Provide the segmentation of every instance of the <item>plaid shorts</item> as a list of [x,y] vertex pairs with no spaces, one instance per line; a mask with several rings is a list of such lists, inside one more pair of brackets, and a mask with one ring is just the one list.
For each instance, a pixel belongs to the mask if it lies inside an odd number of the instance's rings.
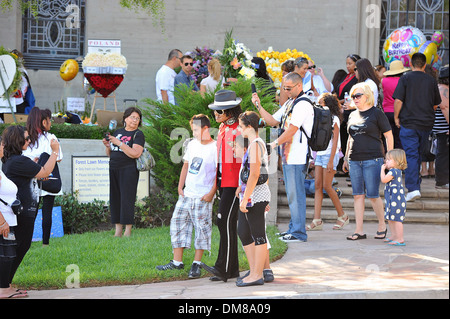
[[191,246],[192,231],[194,227],[195,229],[194,248],[200,250],[205,250],[209,251],[211,247],[212,221],[212,208],[213,202],[208,203],[200,200],[200,198],[191,198],[180,195],[174,210],[170,225],[170,231],[172,247],[175,248],[185,248],[189,249]]

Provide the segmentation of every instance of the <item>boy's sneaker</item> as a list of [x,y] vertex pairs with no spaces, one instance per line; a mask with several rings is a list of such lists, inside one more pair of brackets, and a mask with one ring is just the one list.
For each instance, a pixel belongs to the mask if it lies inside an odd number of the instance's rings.
[[182,262],[180,265],[176,266],[173,262],[173,260],[171,260],[168,264],[164,265],[160,265],[155,267],[157,268],[155,269],[164,271],[167,270],[179,270],[184,269],[184,265]]
[[298,239],[292,235],[291,234],[287,234],[279,238],[281,240],[288,243],[291,242],[305,242],[302,240]]
[[192,263],[192,265],[188,275],[188,278],[193,279],[199,278],[201,275],[201,273],[200,264],[196,263]]
[[279,236],[284,236],[288,234],[288,233],[286,230],[285,232],[277,233],[274,235]]

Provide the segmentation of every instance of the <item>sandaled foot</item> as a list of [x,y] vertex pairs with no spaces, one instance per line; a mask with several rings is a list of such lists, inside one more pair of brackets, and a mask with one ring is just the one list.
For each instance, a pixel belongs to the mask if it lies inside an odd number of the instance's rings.
[[323,223],[321,219],[313,219],[311,224],[307,226],[306,225],[306,230],[309,231],[315,231],[322,230],[323,228]]
[[367,238],[366,234],[361,234],[363,235],[356,233],[355,233],[352,235],[347,237],[347,240],[351,240],[353,241],[362,239],[366,239]]
[[387,244],[390,246],[406,246],[406,244],[404,242],[392,241]]
[[345,225],[349,224],[349,217],[345,212],[344,215],[341,216],[337,218],[337,221],[333,227],[333,230],[342,230]]

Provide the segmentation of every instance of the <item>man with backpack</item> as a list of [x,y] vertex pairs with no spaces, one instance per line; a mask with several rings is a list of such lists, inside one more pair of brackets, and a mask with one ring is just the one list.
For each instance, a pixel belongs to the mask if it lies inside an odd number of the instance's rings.
[[288,94],[289,98],[281,108],[273,115],[267,112],[261,105],[259,97],[255,92],[252,96],[252,101],[258,109],[260,114],[269,126],[279,126],[279,138],[269,145],[273,148],[280,145],[279,151],[282,158],[283,170],[285,185],[291,216],[288,230],[281,234],[280,240],[287,242],[307,242],[306,223],[306,198],[304,180],[308,162],[308,155],[309,151],[308,140],[311,136],[314,120],[314,108],[307,98],[303,97],[303,89],[302,78],[296,73],[290,73],[284,77],[284,85],[282,89]]

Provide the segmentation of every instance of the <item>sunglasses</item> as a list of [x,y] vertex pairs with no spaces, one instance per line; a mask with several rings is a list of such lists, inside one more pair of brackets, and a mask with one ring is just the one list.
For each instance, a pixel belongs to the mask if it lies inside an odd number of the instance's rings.
[[215,112],[220,115],[221,115],[225,114],[225,110],[214,110],[214,112]]
[[317,68],[316,67],[316,65],[311,65],[313,66],[308,67],[308,70],[313,69]]
[[295,85],[291,87],[288,87],[284,86],[283,88],[284,90],[289,92],[290,91],[295,88],[298,84]]
[[184,63],[185,66],[189,66],[187,65],[193,66],[193,62],[189,63],[186,63],[188,62]]
[[29,141],[27,142],[31,141],[31,137],[30,136],[26,136],[25,139],[25,141]]
[[357,93],[355,94],[350,97],[354,100],[360,99],[364,94],[362,93]]

